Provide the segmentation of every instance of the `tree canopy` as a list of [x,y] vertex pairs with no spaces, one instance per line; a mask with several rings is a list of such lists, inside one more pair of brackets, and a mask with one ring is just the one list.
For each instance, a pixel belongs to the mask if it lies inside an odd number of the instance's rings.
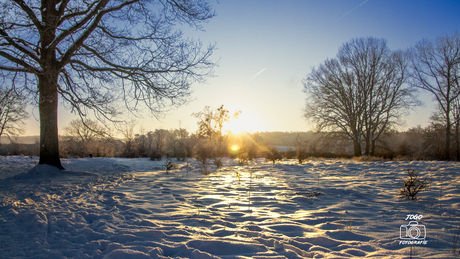
[[24,120],[29,116],[25,109],[26,106],[25,99],[21,94],[17,93],[12,88],[6,89],[0,86],[0,140],[3,135],[10,137],[15,136],[24,132]]
[[440,113],[444,120],[445,128],[445,140],[444,159],[450,159],[450,149],[451,129],[453,123],[458,124],[458,104],[460,97],[460,34],[456,33],[449,36],[445,36],[439,37],[434,40],[423,40],[418,42],[411,50],[410,68],[411,84],[415,87],[422,89],[432,94],[437,103]]
[[57,122],[58,96],[73,111],[84,118],[91,109],[100,118],[111,119],[120,112],[120,105],[116,101],[121,100],[130,111],[136,111],[141,103],[145,104],[156,117],[169,107],[185,104],[191,92],[191,83],[204,81],[210,74],[214,65],[210,58],[214,48],[213,44],[204,50],[200,42],[184,38],[181,32],[175,29],[177,25],[186,24],[200,29],[200,24],[215,16],[211,6],[204,0],[32,0],[2,0],[0,16],[0,69],[13,86],[25,88],[38,102],[40,117],[40,164],[48,164],[60,167]]
[[371,37],[354,39],[342,45],[336,58],[327,60],[316,69],[313,69],[304,82],[304,89],[308,96],[305,116],[315,122],[319,129],[326,129],[343,132],[354,142],[354,152],[356,156],[361,155],[361,144],[364,138],[366,154],[373,154],[375,147],[375,142],[379,137],[391,124],[396,122],[407,110],[417,104],[414,89],[405,84],[406,76],[407,59],[405,53],[398,51],[391,51],[387,46],[386,40]]

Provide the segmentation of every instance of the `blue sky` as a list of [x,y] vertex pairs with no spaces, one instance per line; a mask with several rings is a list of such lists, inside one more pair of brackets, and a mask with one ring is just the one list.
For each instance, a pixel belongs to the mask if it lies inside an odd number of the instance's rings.
[[[408,0],[278,0],[220,0],[211,2],[218,15],[203,25],[203,32],[188,27],[184,29],[184,34],[188,37],[202,41],[205,45],[216,42],[217,46],[213,59],[220,65],[215,68],[215,77],[209,79],[206,84],[193,84],[194,91],[190,104],[171,111],[159,121],[145,113],[139,121],[139,125],[148,130],[178,128],[179,124],[190,131],[196,131],[196,120],[191,114],[202,110],[207,105],[217,108],[222,104],[231,111],[242,110],[240,120],[232,123],[229,128],[234,130],[263,131],[306,131],[314,128],[303,117],[306,95],[303,91],[302,79],[306,77],[311,70],[327,59],[335,56],[340,46],[354,38],[371,36],[386,39],[391,50],[410,48],[421,39],[430,39],[460,31],[460,1]],[[429,95],[421,92],[420,97],[425,106],[418,108],[409,115],[400,130],[404,130],[418,125],[427,126],[434,103]],[[32,118],[27,123],[26,135],[39,135],[38,110],[34,109]],[[61,107],[59,117],[60,132],[73,119],[77,118]]]

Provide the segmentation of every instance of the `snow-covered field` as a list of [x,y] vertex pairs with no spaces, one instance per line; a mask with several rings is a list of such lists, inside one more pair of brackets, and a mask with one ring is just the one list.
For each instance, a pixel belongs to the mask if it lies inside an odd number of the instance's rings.
[[[246,165],[240,165],[228,158],[221,169],[209,166],[209,174],[203,174],[201,166],[193,159],[166,173],[163,167],[166,160],[152,162],[148,159],[112,159],[108,158],[66,159],[61,162],[68,171],[60,172],[48,166],[34,167],[39,158],[17,157],[0,157],[0,254],[0,258],[228,258],[409,258],[411,246],[400,242],[416,237],[420,244],[412,246],[412,258],[460,258],[452,254],[454,235],[458,233],[460,221],[460,168],[457,162],[358,162],[351,160],[311,160],[299,166],[294,160],[286,160],[274,165],[261,159]],[[422,178],[432,179],[431,186],[418,195],[417,201],[400,199],[398,195],[408,168],[417,170]],[[411,214],[421,216],[405,220]]]

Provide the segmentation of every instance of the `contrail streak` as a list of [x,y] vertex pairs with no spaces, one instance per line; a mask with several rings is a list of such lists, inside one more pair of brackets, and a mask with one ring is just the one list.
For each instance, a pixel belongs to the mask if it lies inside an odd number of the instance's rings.
[[240,86],[242,87],[248,83],[256,77],[266,69],[267,68],[264,68],[256,74],[251,78],[243,84]]
[[370,0],[365,0],[365,1],[355,7],[340,17],[330,24],[317,31],[317,32],[312,35],[312,37],[315,36],[322,31],[328,28],[339,21],[352,12]]
[[356,9],[358,8],[370,0],[366,0],[360,4],[348,12],[343,15],[332,23],[331,25],[334,24],[340,20],[344,17],[352,12]]

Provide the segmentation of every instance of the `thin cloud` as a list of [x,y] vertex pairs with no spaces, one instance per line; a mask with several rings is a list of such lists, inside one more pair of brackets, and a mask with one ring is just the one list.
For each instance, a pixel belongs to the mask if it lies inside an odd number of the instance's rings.
[[366,0],[360,4],[348,12],[343,15],[332,23],[331,25],[335,24],[336,23],[343,18],[358,8],[370,0]]
[[265,68],[264,68],[256,74],[251,78],[243,84],[240,86],[242,87],[246,85],[247,84],[256,77],[260,74],[265,70],[267,69]]
[[312,35],[314,36],[321,32],[330,27],[348,15],[363,5],[370,0],[365,0],[365,1],[355,7],[340,17],[330,24],[322,28]]

